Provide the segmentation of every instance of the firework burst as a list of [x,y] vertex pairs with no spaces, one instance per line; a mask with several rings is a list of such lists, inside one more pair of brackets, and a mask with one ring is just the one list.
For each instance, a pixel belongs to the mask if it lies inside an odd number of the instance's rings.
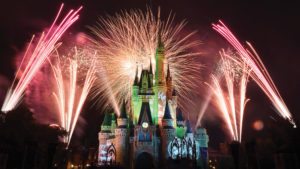
[[[95,67],[92,61],[88,69],[81,67],[82,64],[86,64],[86,61],[80,59],[85,58],[89,56],[89,54],[83,51],[78,51],[77,48],[74,48],[74,54],[72,58],[68,57],[63,59],[64,63],[61,63],[61,60],[59,58],[57,64],[51,64],[53,70],[54,76],[56,83],[57,89],[54,95],[57,102],[58,109],[59,113],[61,127],[62,127],[68,132],[68,136],[63,139],[68,145],[72,136],[80,113],[84,103],[93,84],[95,80]],[[67,73],[70,76],[66,76]],[[81,84],[82,86],[78,85]]]
[[[55,26],[63,8],[63,4],[62,4],[56,17],[54,21],[47,32],[42,34],[38,41],[37,46],[36,44],[33,48],[32,44],[34,37],[32,38],[24,55],[20,66],[16,74],[16,76],[7,94],[1,109],[3,112],[7,112],[13,110],[20,102],[22,98],[24,92],[26,88],[35,75],[38,70],[40,69],[44,62],[47,58],[57,46],[58,41],[64,33],[74,22],[78,20],[79,16],[78,14],[82,7],[75,11],[71,9],[58,26]],[[23,61],[28,55],[29,60],[23,72],[22,73],[20,71]],[[15,84],[16,78],[19,73],[21,74],[19,81]]]
[[271,77],[259,56],[255,50],[250,43],[247,42],[249,49],[245,48],[238,40],[233,34],[226,26],[225,24],[220,21],[219,22],[218,24],[213,24],[213,29],[214,29],[226,39],[236,50],[240,56],[243,61],[251,68],[252,72],[250,76],[252,77],[252,78],[259,86],[271,101],[273,105],[277,110],[281,116],[285,119],[289,120],[290,123],[295,127],[297,126],[294,122],[291,114],[284,102]]
[[190,93],[196,86],[198,81],[200,80],[199,73],[202,67],[197,58],[200,52],[194,52],[192,49],[200,43],[191,39],[195,32],[183,32],[187,22],[183,21],[178,24],[174,24],[174,15],[171,13],[165,21],[160,19],[160,12],[155,16],[149,8],[146,12],[139,10],[124,11],[114,16],[109,16],[105,18],[101,18],[95,27],[90,28],[92,32],[96,37],[92,40],[95,48],[99,51],[97,56],[98,66],[97,76],[101,77],[97,81],[97,86],[96,94],[105,96],[104,98],[110,100],[114,106],[116,111],[120,109],[115,107],[120,104],[122,99],[129,100],[131,93],[131,89],[134,79],[137,66],[139,75],[142,69],[149,68],[151,61],[155,69],[155,55],[159,37],[161,38],[165,47],[165,55],[167,62],[170,66],[174,85],[182,99],[188,99]]
[[[221,65],[219,65],[219,68],[222,73],[224,78],[213,75],[211,77],[212,81],[212,85],[209,85],[214,94],[215,98],[214,102],[220,110],[222,117],[225,122],[231,136],[233,140],[241,142],[242,136],[242,131],[244,111],[248,99],[246,99],[246,90],[250,69],[241,61],[239,65],[237,65],[235,61],[239,61],[233,56],[229,54],[222,50],[222,56]],[[244,65],[241,68],[240,65]],[[231,59],[236,59],[234,61]],[[221,85],[224,83],[226,85]]]

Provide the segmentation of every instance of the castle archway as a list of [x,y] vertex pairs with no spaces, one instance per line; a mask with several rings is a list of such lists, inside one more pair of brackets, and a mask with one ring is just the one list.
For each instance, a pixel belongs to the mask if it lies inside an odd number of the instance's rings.
[[150,153],[144,152],[139,155],[138,156],[136,160],[135,167],[135,169],[154,169],[154,161],[152,155],[148,154]]

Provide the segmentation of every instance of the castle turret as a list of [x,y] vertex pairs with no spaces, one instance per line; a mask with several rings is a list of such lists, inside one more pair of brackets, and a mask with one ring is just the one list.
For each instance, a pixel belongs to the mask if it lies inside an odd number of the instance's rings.
[[100,165],[104,165],[106,160],[106,156],[107,152],[106,151],[107,145],[107,141],[110,137],[112,135],[111,128],[111,117],[112,117],[110,113],[105,113],[104,119],[101,126],[101,129],[98,135],[99,143],[99,147],[98,164]]
[[128,158],[126,157],[128,157],[127,153],[129,149],[128,142],[129,144],[129,136],[128,119],[126,111],[126,103],[124,102],[121,109],[120,114],[117,120],[117,127],[115,130],[115,143],[116,153],[116,162],[120,164],[120,165],[124,167],[127,166]]
[[171,116],[170,110],[168,102],[166,102],[166,104],[164,114],[162,121],[161,138],[162,136],[162,155],[163,159],[167,159],[171,156],[168,151],[169,144],[172,142],[175,137],[175,128],[173,126],[173,120]]
[[201,156],[197,158],[197,165],[204,169],[207,169],[208,167],[208,148],[209,136],[208,136],[205,128],[197,128],[195,134],[195,139],[198,145],[197,148],[198,153],[199,151],[199,156]]
[[161,125],[161,121],[164,113],[164,108],[167,100],[166,98],[166,94],[167,86],[166,88],[164,65],[165,59],[164,50],[164,45],[161,39],[161,37],[159,33],[158,44],[156,51],[156,61],[155,80],[155,85],[154,90],[155,94],[154,107],[154,112],[156,117],[158,117],[158,124]]

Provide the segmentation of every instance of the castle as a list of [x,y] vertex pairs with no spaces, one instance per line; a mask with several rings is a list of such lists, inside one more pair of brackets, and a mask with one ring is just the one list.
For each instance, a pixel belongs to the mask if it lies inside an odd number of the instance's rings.
[[[131,103],[126,106],[125,102],[123,104],[118,118],[114,113],[106,113],[99,134],[99,144],[98,163],[100,166],[116,164],[126,168],[160,168],[167,165],[168,161],[177,159],[187,159],[194,160],[197,166],[201,168],[206,168],[208,157],[208,136],[204,128],[199,128],[193,133],[189,120],[185,120],[182,112],[180,108],[177,104],[177,97],[175,89],[172,88],[172,78],[169,66],[168,64],[165,76],[165,64],[164,45],[160,39],[159,40],[155,56],[156,62],[156,71],[153,75],[151,60],[150,63],[150,70],[142,70],[140,77],[138,79],[138,71],[136,71],[132,92]],[[131,106],[127,112],[127,106]]]

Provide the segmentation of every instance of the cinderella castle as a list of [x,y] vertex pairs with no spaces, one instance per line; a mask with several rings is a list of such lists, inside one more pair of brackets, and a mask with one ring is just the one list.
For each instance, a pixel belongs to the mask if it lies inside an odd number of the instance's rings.
[[177,97],[175,89],[172,88],[172,76],[170,72],[169,65],[165,68],[164,44],[159,40],[156,52],[156,70],[153,75],[152,65],[151,61],[149,70],[142,70],[139,78],[137,70],[132,88],[132,95],[130,104],[123,103],[120,113],[118,117],[113,113],[106,113],[98,137],[99,141],[98,162],[99,166],[117,165],[123,168],[128,168],[132,169],[136,168],[163,168],[169,165],[173,161],[183,160],[188,161],[198,168],[207,168],[208,154],[208,136],[204,128],[198,128],[193,132],[189,119],[185,119],[181,110],[177,103]]

